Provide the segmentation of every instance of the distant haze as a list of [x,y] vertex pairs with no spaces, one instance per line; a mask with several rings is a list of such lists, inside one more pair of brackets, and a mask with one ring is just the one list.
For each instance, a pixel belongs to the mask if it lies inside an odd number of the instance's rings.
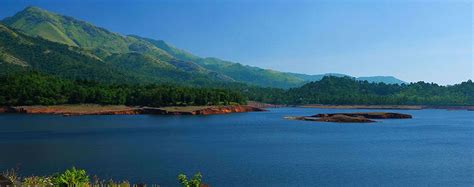
[[289,72],[310,74],[341,73],[357,76],[370,76],[379,75],[394,76],[408,82],[423,80],[443,84],[452,84],[474,78],[473,52],[473,3],[469,1],[417,1],[401,0],[396,2],[368,0],[360,1],[288,1],[282,0],[268,1],[232,0],[212,1],[208,0],[190,1],[170,1],[78,0],[65,1],[49,0],[36,1],[14,0],[1,0],[0,5],[0,19],[12,15],[30,5],[38,6],[58,13],[75,17],[122,34],[136,34],[150,38],[161,39],[200,56],[213,56],[245,64]]

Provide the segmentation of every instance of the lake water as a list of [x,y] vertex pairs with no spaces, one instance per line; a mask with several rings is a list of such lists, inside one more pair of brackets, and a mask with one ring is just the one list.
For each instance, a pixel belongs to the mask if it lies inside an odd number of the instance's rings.
[[404,110],[395,112],[412,114],[415,118],[402,120],[387,120],[370,124],[343,124],[284,120],[284,116],[296,116],[332,112],[361,111],[366,110],[334,110],[324,109],[278,108],[265,112],[243,113],[206,116],[156,116],[152,115],[110,116],[87,116],[67,117],[47,115],[18,115],[6,114],[0,115],[0,171],[19,166],[21,175],[44,175],[74,166],[85,169],[91,174],[102,178],[127,179],[132,182],[158,183],[163,186],[178,186],[176,175],[181,172],[191,175],[198,171],[202,172],[204,182],[214,186],[432,186],[474,186],[474,111],[422,110]]

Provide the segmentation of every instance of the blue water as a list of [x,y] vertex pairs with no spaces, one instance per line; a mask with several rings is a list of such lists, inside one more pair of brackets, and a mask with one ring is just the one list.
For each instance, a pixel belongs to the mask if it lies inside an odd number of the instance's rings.
[[97,175],[102,178],[127,179],[132,182],[158,183],[163,186],[178,186],[176,178],[178,173],[183,172],[189,175],[199,171],[203,174],[205,183],[216,186],[474,186],[474,111],[419,110],[395,111],[414,115],[414,119],[398,120],[387,120],[370,124],[343,124],[284,120],[284,116],[312,115],[318,113],[354,111],[350,110],[309,109],[297,108],[281,108],[263,112],[202,116],[159,116],[147,115],[125,116],[88,116],[68,117],[44,115],[0,115],[0,170],[18,167],[23,175],[42,175],[63,170],[72,166],[86,169],[92,175]]

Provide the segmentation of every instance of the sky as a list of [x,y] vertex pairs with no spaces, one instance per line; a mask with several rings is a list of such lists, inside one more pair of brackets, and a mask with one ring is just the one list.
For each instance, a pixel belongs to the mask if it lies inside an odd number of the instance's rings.
[[473,2],[466,0],[330,0],[323,1],[311,0],[0,0],[0,19],[12,15],[30,5],[39,7],[57,13],[74,17],[121,34],[134,34],[155,39],[160,39],[202,57],[215,57],[243,64],[282,71],[310,74],[335,73],[342,73],[354,76],[373,76],[377,75],[394,76],[408,82],[420,81],[433,82],[441,84],[453,84],[470,79],[474,80],[473,22],[474,12]]

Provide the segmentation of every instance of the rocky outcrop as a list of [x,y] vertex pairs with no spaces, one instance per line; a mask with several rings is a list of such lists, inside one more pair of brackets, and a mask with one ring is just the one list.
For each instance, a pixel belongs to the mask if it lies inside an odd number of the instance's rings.
[[219,114],[234,113],[249,112],[262,111],[266,111],[262,109],[256,107],[246,106],[236,105],[238,106],[231,106],[213,107],[204,109],[196,111],[195,114],[196,115],[200,115]]
[[312,116],[292,117],[284,117],[287,119],[295,120],[316,121],[327,122],[350,123],[365,123],[376,122],[370,119],[403,119],[412,118],[412,116],[407,114],[394,113],[378,112],[371,112],[369,113],[343,113],[321,114],[317,114]]
[[337,116],[341,116],[358,117],[362,117],[370,119],[399,119],[412,118],[412,116],[407,114],[396,113],[378,112],[361,113],[363,112],[359,113],[342,113],[322,114],[318,114],[311,116],[314,117],[325,118]]
[[313,121],[328,122],[348,123],[365,123],[376,122],[374,121],[364,117],[354,117],[343,115],[332,115],[334,116],[318,117],[307,117],[303,116],[299,117],[285,117],[286,119],[295,120]]
[[221,114],[234,113],[247,112],[266,111],[266,110],[259,108],[250,106],[242,105],[231,105],[229,106],[212,106],[198,107],[194,107],[190,109],[185,107],[176,107],[168,108],[170,107],[160,108],[156,108],[146,107],[142,108],[144,114],[150,114],[173,115],[204,115]]
[[338,115],[333,115],[331,116],[327,116],[318,118],[318,121],[329,122],[349,123],[365,123],[376,122],[365,117],[360,116],[356,116]]

